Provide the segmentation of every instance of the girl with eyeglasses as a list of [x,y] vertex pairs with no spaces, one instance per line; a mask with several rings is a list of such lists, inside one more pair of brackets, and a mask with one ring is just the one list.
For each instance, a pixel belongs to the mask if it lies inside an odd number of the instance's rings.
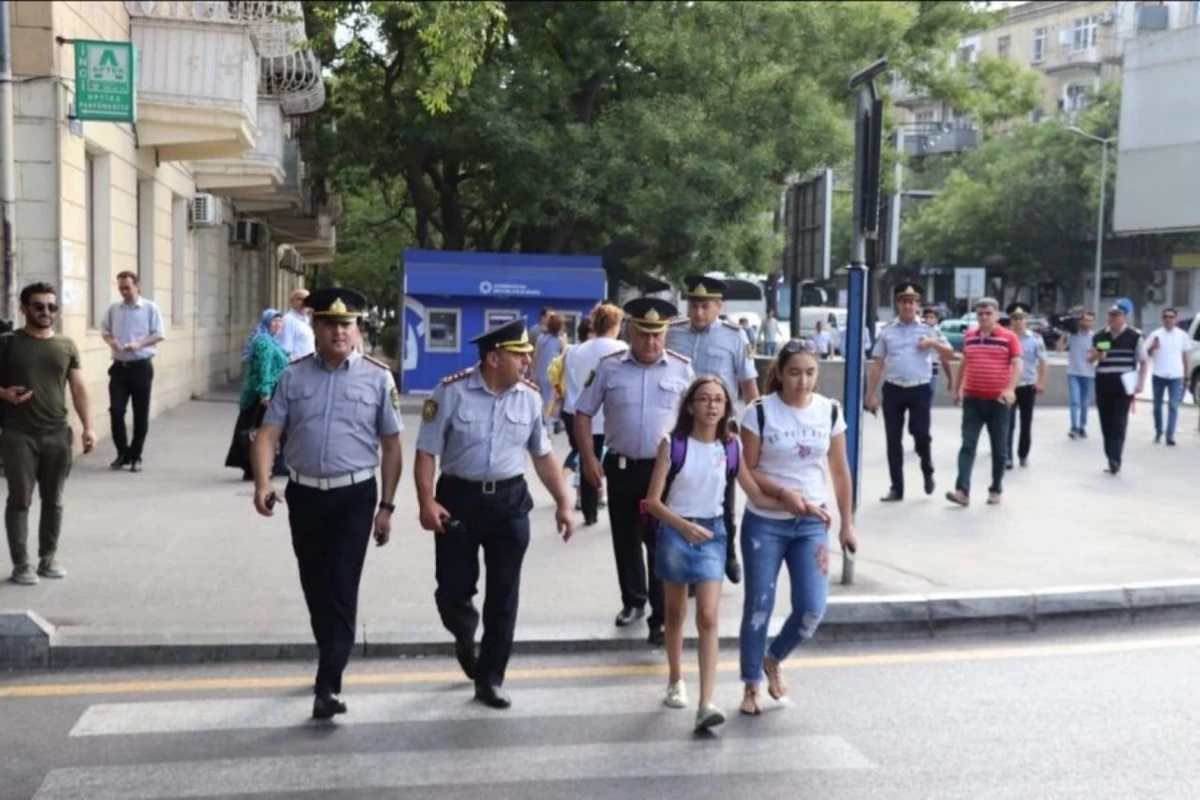
[[[739,711],[750,716],[760,714],[759,688],[765,672],[768,694],[777,701],[786,701],[789,692],[780,665],[800,643],[813,637],[824,614],[828,595],[830,503],[837,501],[840,544],[851,553],[858,548],[853,522],[851,478],[846,452],[845,422],[838,403],[817,393],[819,361],[812,347],[793,339],[784,346],[766,375],[764,396],[746,408],[741,425],[744,460],[762,494],[773,499],[776,507],[764,506],[749,494],[742,525],[742,550],[746,581],[740,639],[740,670],[745,690]],[[779,571],[786,562],[791,590],[791,610],[778,635],[766,646]]]
[[665,643],[670,671],[665,705],[683,709],[688,703],[682,672],[683,627],[686,620],[689,584],[695,586],[697,631],[699,635],[700,695],[694,728],[701,731],[725,722],[725,713],[712,704],[718,658],[718,627],[720,594],[726,566],[726,532],[724,522],[725,485],[732,476],[758,504],[780,510],[783,506],[770,500],[758,488],[742,460],[733,424],[733,407],[727,386],[715,375],[695,378],[681,400],[677,421],[671,433],[660,443],[647,495],[646,510],[658,523],[655,539],[655,566],[664,585],[665,613]]

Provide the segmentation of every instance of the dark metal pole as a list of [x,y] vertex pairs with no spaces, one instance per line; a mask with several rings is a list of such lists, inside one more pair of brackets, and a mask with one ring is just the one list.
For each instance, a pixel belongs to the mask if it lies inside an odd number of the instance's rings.
[[396,311],[396,323],[398,327],[397,363],[395,377],[396,386],[400,392],[404,393],[404,362],[406,339],[406,279],[405,262],[402,253],[398,257],[398,282],[399,294],[398,307]]
[[12,62],[11,53],[11,3],[7,0],[0,0],[0,222],[3,238],[3,265],[5,288],[5,317],[15,322],[17,311],[17,290],[15,232],[15,175]]

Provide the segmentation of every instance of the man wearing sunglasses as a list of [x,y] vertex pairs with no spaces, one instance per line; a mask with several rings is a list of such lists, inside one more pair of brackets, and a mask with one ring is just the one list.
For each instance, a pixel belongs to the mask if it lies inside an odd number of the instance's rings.
[[[73,340],[54,331],[58,308],[55,289],[44,283],[32,283],[20,292],[20,305],[26,320],[24,328],[0,338],[0,398],[3,402],[3,432],[0,436],[0,452],[9,489],[5,513],[5,526],[13,565],[12,582],[22,585],[36,585],[41,578],[62,579],[67,573],[56,557],[62,519],[62,495],[73,457],[73,433],[68,420],[65,391],[69,384],[74,407],[81,420],[83,452],[94,449],[96,438],[91,426],[86,389],[80,367],[79,352]],[[42,503],[39,525],[37,569],[31,564],[27,547],[28,513],[35,487],[39,489]]]

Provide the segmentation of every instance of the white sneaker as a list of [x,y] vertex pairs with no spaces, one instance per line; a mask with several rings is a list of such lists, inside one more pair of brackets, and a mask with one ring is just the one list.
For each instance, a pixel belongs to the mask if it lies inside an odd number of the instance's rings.
[[706,730],[721,725],[726,721],[726,717],[723,711],[713,705],[709,705],[697,711],[695,726],[695,730]]
[[666,706],[677,709],[687,708],[688,702],[686,687],[682,680],[668,684],[666,695],[663,702]]

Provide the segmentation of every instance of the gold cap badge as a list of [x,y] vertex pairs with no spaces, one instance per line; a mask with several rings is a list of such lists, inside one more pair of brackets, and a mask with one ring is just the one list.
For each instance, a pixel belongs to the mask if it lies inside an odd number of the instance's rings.
[[647,322],[658,322],[661,318],[657,311],[652,308],[644,315],[643,319]]
[[341,298],[336,298],[329,308],[329,312],[335,314],[344,314],[348,313],[347,307]]

